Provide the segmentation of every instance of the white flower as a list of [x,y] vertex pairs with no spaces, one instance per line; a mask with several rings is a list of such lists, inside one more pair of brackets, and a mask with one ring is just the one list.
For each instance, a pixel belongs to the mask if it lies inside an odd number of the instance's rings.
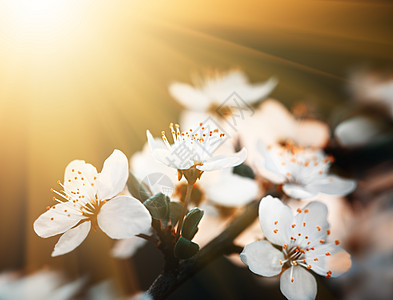
[[343,179],[334,175],[328,174],[329,167],[333,159],[323,154],[322,151],[305,148],[297,147],[291,144],[288,144],[282,147],[278,146],[271,146],[265,147],[262,143],[258,143],[258,148],[264,159],[264,167],[273,174],[269,178],[272,182],[283,184],[283,191],[289,196],[296,199],[309,199],[313,198],[319,194],[324,194],[338,196],[343,196],[352,192],[356,187],[356,182],[348,179]]
[[260,105],[252,116],[247,118],[243,122],[239,124],[239,137],[242,143],[247,149],[249,153],[248,158],[252,160],[258,156],[255,150],[255,145],[259,140],[268,145],[273,145],[285,142],[291,142],[299,146],[320,148],[324,147],[328,143],[330,134],[328,126],[324,123],[320,121],[311,119],[296,119],[283,104],[276,100],[271,99],[267,99]]
[[[233,168],[227,168],[214,172],[206,173],[194,187],[202,193],[202,197],[216,204],[231,207],[236,207],[244,205],[255,199],[259,191],[258,185],[255,180],[238,175],[233,172]],[[147,185],[151,192],[154,194],[161,192],[172,198],[176,198],[182,185],[186,184],[185,180],[176,181],[177,175],[177,171],[154,160],[152,155],[152,151],[146,144],[142,151],[136,153],[131,157],[130,162],[131,171],[138,179],[143,181],[142,183]],[[227,151],[234,154],[234,149]]]
[[59,198],[53,197],[58,204],[52,206],[34,222],[34,230],[40,237],[47,238],[58,234],[62,234],[51,256],[62,255],[73,250],[83,242],[92,227],[96,229],[98,227],[113,239],[125,239],[150,229],[151,217],[148,211],[141,202],[130,196],[123,195],[117,196],[124,189],[128,176],[128,161],[125,155],[119,150],[115,150],[106,160],[101,173],[97,173],[95,167],[80,160],[74,160],[66,167],[64,180],[64,184],[59,183],[63,189],[61,193],[53,190]]
[[201,172],[217,170],[236,166],[244,162],[248,153],[244,148],[236,154],[230,155],[222,154],[213,156],[213,154],[224,140],[225,135],[217,130],[206,130],[202,123],[200,125],[201,131],[197,132],[193,132],[191,128],[189,132],[180,132],[179,125],[175,125],[176,130],[171,122],[170,127],[174,143],[170,145],[164,131],[162,133],[163,142],[157,142],[147,129],[147,134],[148,142],[151,148],[154,158],[158,161],[170,167],[180,170],[187,170],[191,168],[195,168]]
[[277,84],[277,80],[275,78],[271,78],[265,82],[256,84],[250,84],[245,74],[239,70],[232,70],[226,73],[217,73],[213,76],[204,80],[200,78],[199,83],[196,83],[192,86],[188,84],[175,82],[169,86],[169,91],[172,96],[187,109],[194,111],[207,111],[215,107],[222,105],[232,93],[236,92],[246,104],[251,104],[265,97],[274,89]]
[[[328,212],[326,206],[319,202],[311,202],[302,210],[298,208],[298,214],[293,216],[291,209],[276,198],[269,196],[262,198],[259,208],[259,220],[263,233],[268,240],[257,241],[247,245],[239,256],[252,272],[262,276],[270,277],[278,275],[283,271],[280,280],[280,290],[289,299],[314,299],[317,292],[316,280],[308,270],[312,270],[316,273],[327,278],[336,277],[347,271],[351,265],[350,255],[340,247],[338,239],[333,243],[328,243],[327,238],[330,233],[327,217]],[[272,244],[279,246],[281,250],[276,249]]]

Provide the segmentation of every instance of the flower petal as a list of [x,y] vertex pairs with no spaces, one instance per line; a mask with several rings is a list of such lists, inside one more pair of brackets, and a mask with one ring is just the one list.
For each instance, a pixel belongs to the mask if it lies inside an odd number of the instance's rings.
[[79,219],[77,216],[71,215],[70,217],[63,211],[71,208],[65,204],[58,204],[53,206],[47,211],[41,215],[37,219],[33,224],[34,230],[40,237],[45,238],[53,236],[59,234],[63,233],[71,228],[77,224],[82,218],[82,215]]
[[263,198],[260,203],[259,208],[259,219],[262,230],[265,236],[271,243],[282,246],[284,243],[288,243],[290,236],[290,231],[291,225],[294,221],[294,218],[290,208],[288,206],[281,202],[281,199],[271,197],[270,195]]
[[246,264],[253,273],[263,276],[269,277],[277,275],[281,272],[282,268],[280,261],[284,259],[283,253],[272,246],[269,242],[262,240],[247,244],[240,255],[242,262]]
[[278,84],[278,80],[276,78],[272,77],[266,81],[262,83],[254,84],[250,85],[252,84],[243,85],[235,87],[235,92],[246,102],[250,104],[262,99],[269,95],[277,85]]
[[69,230],[62,235],[56,245],[51,255],[53,257],[65,254],[72,251],[82,243],[87,236],[89,232],[91,227],[91,221],[86,221],[76,227]]
[[99,200],[109,199],[115,196],[121,192],[124,188],[128,178],[128,160],[124,153],[118,150],[114,150],[112,154],[105,160],[103,168],[101,172],[98,177],[97,184],[97,195]]
[[[98,176],[97,170],[93,165],[86,163],[82,160],[74,160],[68,164],[65,171],[64,180],[64,185],[67,190],[72,191],[76,191],[79,187],[79,192],[85,192],[85,191],[86,187],[81,188],[84,184],[89,183],[93,183]],[[95,195],[96,191],[95,187],[87,187],[94,190],[92,191],[86,191],[87,192],[92,192],[93,195]]]
[[[276,162],[274,157],[273,156],[262,141],[259,140],[257,143],[257,148],[259,152],[262,156],[263,157],[264,167],[267,171],[271,172],[273,176],[272,181],[277,183],[281,183],[285,181],[286,178],[283,172],[282,168],[279,167]],[[270,179],[272,178],[268,178],[266,179]]]
[[199,111],[208,109],[210,103],[210,99],[205,94],[198,90],[188,84],[180,83],[176,82],[169,85],[169,92],[172,96],[174,98],[187,109]]
[[305,189],[311,193],[321,193],[329,195],[338,196],[344,196],[354,191],[356,187],[356,181],[348,179],[344,179],[334,175],[329,175],[311,183],[306,186],[305,185]]
[[119,196],[112,199],[103,205],[100,212],[97,217],[99,227],[110,237],[114,239],[128,239],[139,233],[144,233],[150,229],[152,219],[151,218],[150,214],[143,204],[138,200],[130,196]]
[[120,240],[116,242],[114,247],[111,252],[114,257],[122,259],[128,258],[134,255],[138,249],[142,247],[147,242],[145,239],[141,238],[135,236],[131,238],[127,239]]
[[325,146],[328,142],[330,137],[330,133],[328,125],[320,121],[316,120],[303,120],[298,122],[297,127],[296,135],[294,138],[297,144],[303,146],[321,148]]
[[333,243],[326,243],[328,244],[323,244],[318,247],[315,247],[315,250],[306,252],[306,257],[305,257],[307,264],[311,266],[311,270],[318,274],[322,276],[327,276],[329,271],[331,272],[330,277],[337,277],[341,275],[349,270],[352,264],[350,254],[339,246]]
[[200,166],[196,166],[196,168],[202,171],[210,171],[222,169],[232,167],[239,165],[244,162],[247,156],[247,151],[244,147],[242,150],[232,155],[231,156],[222,154],[222,155],[213,156],[211,159],[207,160],[204,164]]
[[288,183],[287,183],[283,185],[283,190],[285,193],[287,195],[292,198],[297,199],[310,199],[316,196],[319,193],[313,193],[305,189],[304,186],[296,184]]
[[218,180],[211,182],[206,186],[205,191],[208,199],[217,204],[224,206],[235,207],[244,205],[250,202],[256,198],[259,191],[258,185],[254,180],[234,174],[231,172],[228,173],[224,172],[219,172],[218,176]]
[[317,292],[317,284],[315,279],[313,275],[302,267],[296,266],[288,269],[281,275],[280,284],[280,289],[284,296],[289,300],[302,300],[315,299]]
[[[328,213],[328,209],[326,205],[322,203],[317,201],[313,201],[304,207],[295,217],[295,222],[296,226],[292,230],[294,236],[298,236],[297,242],[300,246],[304,248],[308,245],[309,248],[314,247],[320,246],[320,240],[327,240],[327,231],[329,228],[329,224],[327,219]],[[300,232],[301,236],[299,238],[298,235]]]
[[[177,155],[177,150],[182,148],[177,148],[174,146],[167,148],[163,142],[161,143],[155,139],[154,139],[149,130],[147,130],[147,136],[149,145],[153,156],[156,161],[161,163],[169,167],[179,169],[187,169],[191,167],[194,163],[188,159],[183,159],[181,156]],[[178,147],[182,147],[185,144],[181,144],[177,146]]]

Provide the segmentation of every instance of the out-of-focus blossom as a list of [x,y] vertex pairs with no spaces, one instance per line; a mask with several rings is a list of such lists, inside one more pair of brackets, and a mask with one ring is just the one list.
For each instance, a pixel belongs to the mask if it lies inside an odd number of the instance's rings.
[[343,196],[352,192],[356,187],[355,181],[341,178],[337,176],[328,173],[332,158],[324,155],[322,151],[299,147],[289,144],[283,147],[279,146],[270,146],[266,147],[263,143],[258,143],[258,148],[264,160],[264,166],[272,175],[268,179],[276,183],[283,184],[283,191],[289,196],[296,199],[309,199],[313,198],[319,194],[324,194],[338,196]]
[[144,246],[146,244],[147,240],[136,236],[129,239],[124,239],[117,241],[111,251],[112,256],[116,257],[117,258],[123,259],[131,257],[135,254],[137,250]]
[[40,300],[44,299],[59,300],[63,300],[74,299],[81,290],[85,282],[85,279],[79,279],[72,282],[66,282],[61,275],[62,274],[53,271],[43,270],[28,276],[23,277],[17,273],[12,272],[0,274],[0,299],[15,300],[19,299],[30,300]]
[[[327,220],[328,211],[326,206],[319,202],[312,202],[302,209],[298,209],[298,214],[293,216],[291,209],[276,198],[269,196],[262,198],[259,208],[259,220],[263,233],[268,240],[257,241],[247,245],[239,256],[252,272],[262,276],[270,277],[278,275],[282,272],[280,279],[280,290],[289,299],[314,299],[317,292],[316,279],[306,270],[311,270],[318,274],[327,278],[336,277],[347,271],[351,265],[350,255],[340,247],[338,239],[332,243],[326,242],[330,233],[329,224]],[[272,244],[279,246],[282,250],[275,248]]]
[[128,176],[128,161],[125,155],[119,150],[115,150],[106,160],[101,173],[97,173],[95,167],[80,160],[74,160],[66,167],[64,184],[59,183],[63,189],[62,193],[53,190],[59,198],[53,197],[58,204],[52,206],[34,222],[34,230],[40,237],[47,238],[58,234],[62,234],[51,256],[62,255],[73,250],[83,242],[92,226],[95,230],[98,226],[110,237],[116,239],[130,238],[137,234],[147,231],[150,227],[151,217],[148,211],[141,202],[130,196],[117,196],[124,189]]
[[289,142],[299,146],[307,147],[322,148],[329,142],[329,129],[327,125],[321,121],[309,119],[297,119],[288,111],[284,105],[277,101],[272,99],[268,99],[261,104],[252,117],[247,118],[239,125],[239,136],[242,144],[246,147],[249,152],[249,159],[253,160],[257,157],[255,151],[257,142],[260,141],[267,145],[274,145]]
[[229,118],[234,112],[233,108],[225,101],[235,92],[241,100],[236,105],[240,108],[254,103],[266,97],[276,86],[278,81],[274,78],[271,78],[265,82],[261,83],[251,84],[244,73],[239,70],[232,70],[225,73],[216,73],[211,76],[204,79],[199,78],[193,85],[178,82],[172,83],[169,87],[169,92],[178,102],[184,106],[185,110],[182,114],[181,119],[181,125],[192,128],[198,125],[200,121],[212,116],[218,121],[223,118]]
[[336,139],[340,144],[342,146],[348,148],[354,148],[368,145],[369,144],[381,141],[389,137],[383,133],[383,128],[379,123],[372,119],[365,117],[359,116],[357,117],[351,118],[340,123],[336,128],[334,134]]
[[389,114],[393,119],[393,72],[380,72],[377,70],[373,71],[368,69],[356,70],[358,71],[353,72],[349,79],[349,88],[352,94],[355,99],[362,102],[366,104],[370,104],[381,105],[385,108]]
[[[216,130],[198,132],[194,133],[191,129],[190,132],[180,132],[179,125],[175,124],[175,129],[171,122],[170,128],[173,139],[173,145],[169,143],[164,131],[162,133],[163,142],[160,143],[156,141],[148,130],[147,133],[148,141],[155,159],[167,166],[180,170],[186,170],[194,168],[202,172],[222,169],[236,166],[244,162],[248,153],[245,148],[237,153],[230,155],[221,154],[219,155],[213,155],[220,143],[220,139],[224,139],[224,134]],[[201,123],[200,125],[202,130],[206,130]]]

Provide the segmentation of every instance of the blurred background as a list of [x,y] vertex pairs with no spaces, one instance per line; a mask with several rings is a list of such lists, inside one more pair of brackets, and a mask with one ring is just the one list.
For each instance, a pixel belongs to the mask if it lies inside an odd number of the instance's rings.
[[[116,148],[121,150],[129,157],[141,148],[145,141],[145,132],[147,127],[156,135],[172,121],[177,121],[182,108],[168,94],[168,85],[173,81],[189,82],[191,74],[211,69],[226,70],[235,66],[243,69],[253,82],[261,82],[274,75],[280,82],[271,96],[291,107],[300,101],[314,109],[317,116],[333,125],[352,104],[348,90],[349,74],[355,68],[365,65],[388,67],[393,63],[393,4],[389,1],[348,0],[344,1],[233,1],[156,1],[31,0],[1,0],[0,5],[0,169],[2,174],[0,178],[0,270],[22,270],[27,273],[46,267],[63,271],[72,279],[88,274],[91,285],[112,278],[123,294],[147,288],[159,271],[162,263],[159,254],[147,246],[144,255],[153,255],[147,259],[139,258],[142,254],[129,261],[118,261],[109,256],[113,241],[100,231],[92,232],[81,246],[70,254],[55,258],[49,257],[58,237],[42,239],[35,234],[32,227],[33,222],[52,201],[51,187],[56,188],[56,182],[63,179],[65,166],[73,159],[83,159],[100,169],[104,160]],[[247,272],[241,270],[237,277],[252,276]],[[200,289],[209,289],[206,283],[195,285]],[[224,296],[229,299],[238,295],[227,292]],[[275,296],[282,297],[275,288]]]

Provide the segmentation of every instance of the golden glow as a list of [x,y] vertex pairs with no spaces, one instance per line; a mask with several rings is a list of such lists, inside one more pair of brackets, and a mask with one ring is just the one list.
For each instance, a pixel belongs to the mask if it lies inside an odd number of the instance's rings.
[[82,13],[92,2],[92,0],[6,0],[1,3],[1,27],[2,33],[10,39],[27,43],[32,42],[48,42],[70,29],[78,20]]

